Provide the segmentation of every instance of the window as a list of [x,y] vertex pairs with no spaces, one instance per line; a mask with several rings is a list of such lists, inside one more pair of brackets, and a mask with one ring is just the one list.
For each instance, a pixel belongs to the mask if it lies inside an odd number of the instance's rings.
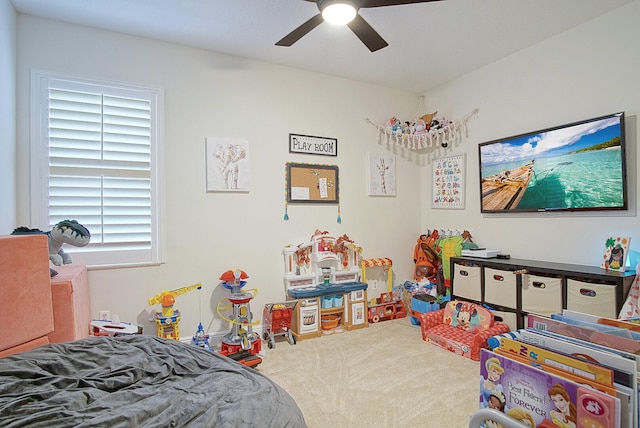
[[71,254],[75,263],[93,266],[107,266],[155,264],[163,262],[160,203],[161,129],[163,105],[163,91],[158,89],[77,79],[40,71],[32,71],[31,186],[31,225],[47,231],[58,222],[67,219],[76,220],[91,231],[91,243],[81,248],[65,245],[64,251]]

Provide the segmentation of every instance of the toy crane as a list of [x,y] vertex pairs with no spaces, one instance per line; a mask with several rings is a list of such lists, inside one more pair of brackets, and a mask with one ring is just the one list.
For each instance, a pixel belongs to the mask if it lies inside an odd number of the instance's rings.
[[173,308],[175,301],[175,297],[186,293],[194,289],[202,289],[202,282],[196,284],[169,291],[164,291],[148,299],[149,305],[161,304],[162,308],[161,312],[157,312],[153,318],[157,327],[157,336],[170,339],[179,340],[179,333],[180,311]]

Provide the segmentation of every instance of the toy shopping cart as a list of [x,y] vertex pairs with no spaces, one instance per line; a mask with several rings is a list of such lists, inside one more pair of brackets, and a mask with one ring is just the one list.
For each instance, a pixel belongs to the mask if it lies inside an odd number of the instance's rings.
[[291,331],[292,320],[293,312],[297,304],[297,300],[265,304],[263,315],[263,337],[270,349],[275,347],[275,336],[285,336],[291,345],[296,345],[296,340]]

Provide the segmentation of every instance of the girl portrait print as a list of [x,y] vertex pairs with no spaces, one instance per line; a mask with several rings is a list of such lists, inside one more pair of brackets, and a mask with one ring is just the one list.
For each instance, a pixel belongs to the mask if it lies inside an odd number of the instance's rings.
[[562,384],[554,384],[548,391],[548,395],[552,401],[556,409],[550,411],[551,421],[553,422],[553,426],[564,428],[576,428],[577,414],[577,410],[576,405],[572,402],[569,394]]
[[486,379],[480,375],[480,407],[488,407],[490,398],[494,391],[504,393],[502,385],[498,383],[502,374],[504,373],[504,369],[501,365],[500,361],[497,357],[493,357],[486,360],[485,365],[487,373]]

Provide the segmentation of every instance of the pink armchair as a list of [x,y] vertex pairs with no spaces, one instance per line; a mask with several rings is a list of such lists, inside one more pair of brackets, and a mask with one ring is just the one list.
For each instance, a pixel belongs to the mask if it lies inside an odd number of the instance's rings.
[[57,267],[58,276],[50,278],[48,240],[46,235],[12,235],[0,237],[0,264],[2,271],[0,275],[0,289],[2,293],[3,307],[0,311],[0,357],[29,350],[45,344],[78,339],[89,335],[90,313],[86,266],[70,265]]
[[488,348],[487,341],[492,336],[510,331],[509,325],[495,321],[491,312],[480,305],[463,301],[455,300],[450,302],[442,309],[436,311],[414,314],[420,322],[423,340],[434,344],[455,353],[477,361],[480,357],[480,349]]
[[48,242],[46,235],[26,235],[22,236],[0,236],[0,265],[3,271],[0,275],[0,289],[3,295],[4,307],[0,312],[0,324],[2,331],[0,338],[0,357],[28,350],[49,343],[48,334],[53,332],[54,327],[49,265]]

